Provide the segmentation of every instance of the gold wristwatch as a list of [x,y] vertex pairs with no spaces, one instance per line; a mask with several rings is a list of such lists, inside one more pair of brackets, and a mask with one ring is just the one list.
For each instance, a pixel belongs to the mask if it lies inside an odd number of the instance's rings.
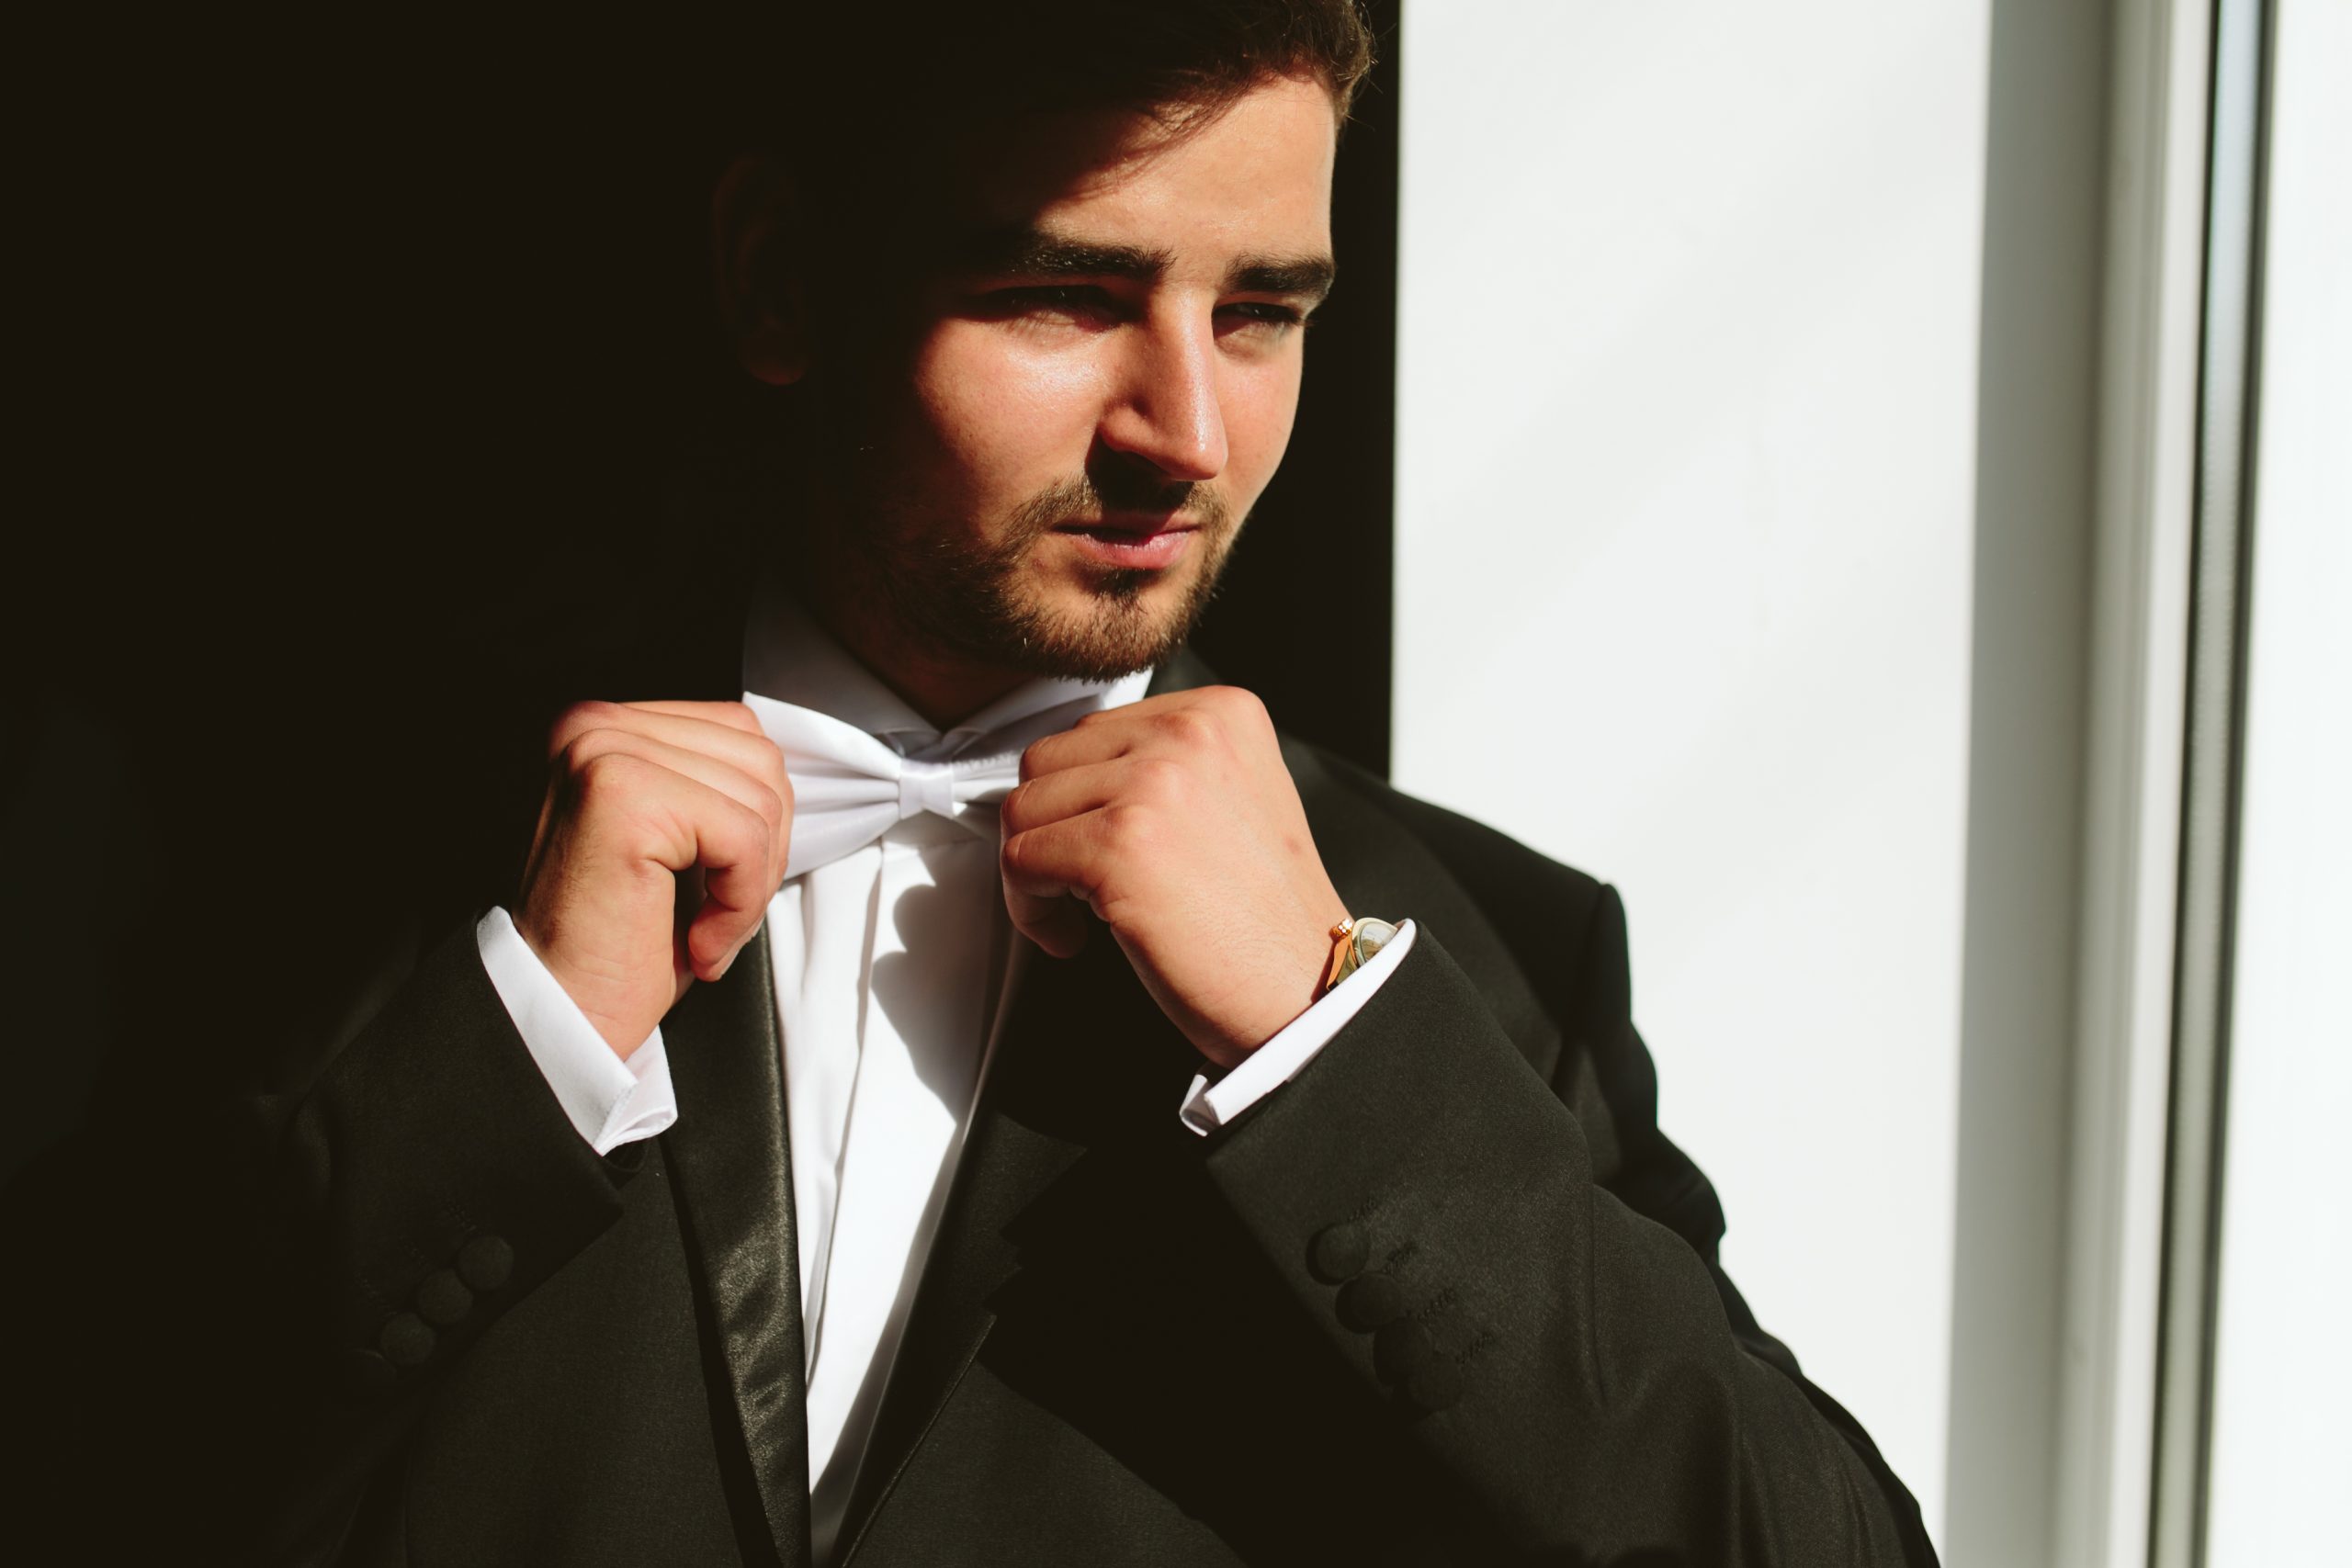
[[1397,927],[1390,922],[1367,917],[1349,919],[1333,926],[1329,933],[1334,945],[1328,969],[1317,997],[1326,994],[1375,955],[1396,934]]

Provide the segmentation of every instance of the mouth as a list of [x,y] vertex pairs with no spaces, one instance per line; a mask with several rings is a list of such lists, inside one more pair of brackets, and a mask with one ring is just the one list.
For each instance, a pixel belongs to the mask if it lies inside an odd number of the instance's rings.
[[1071,540],[1080,553],[1101,563],[1133,570],[1160,570],[1172,565],[1187,553],[1199,525],[1170,518],[1112,518],[1059,525],[1052,531]]

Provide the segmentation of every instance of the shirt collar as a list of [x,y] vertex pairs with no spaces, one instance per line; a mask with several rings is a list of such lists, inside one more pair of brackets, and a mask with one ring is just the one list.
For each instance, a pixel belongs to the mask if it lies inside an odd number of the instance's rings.
[[1141,699],[1153,675],[1148,669],[1106,682],[1042,678],[1027,682],[944,731],[932,725],[827,633],[792,594],[771,582],[757,596],[745,629],[742,671],[746,691],[828,716],[865,730],[910,758],[952,756],[975,739],[1004,729],[1048,709],[1072,704],[1071,722],[1087,710],[1118,707]]

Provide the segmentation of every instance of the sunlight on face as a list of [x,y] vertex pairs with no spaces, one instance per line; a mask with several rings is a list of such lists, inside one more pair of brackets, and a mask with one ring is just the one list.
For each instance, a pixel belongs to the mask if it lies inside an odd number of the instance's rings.
[[1277,468],[1290,435],[1300,386],[1305,319],[1329,286],[1335,116],[1328,90],[1313,80],[1269,79],[1213,119],[1170,140],[1149,117],[1125,112],[1059,117],[971,155],[967,208],[951,217],[944,267],[928,281],[900,367],[858,417],[840,494],[838,543],[883,634],[924,644],[937,656],[1032,673],[1101,679],[1159,663],[1193,627],[1243,521]]

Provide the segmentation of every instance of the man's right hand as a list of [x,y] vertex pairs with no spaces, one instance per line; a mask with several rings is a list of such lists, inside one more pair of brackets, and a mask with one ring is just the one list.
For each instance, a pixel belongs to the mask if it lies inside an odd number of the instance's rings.
[[564,711],[549,731],[550,780],[523,878],[515,925],[526,942],[617,1055],[625,1058],[643,1043],[694,979],[718,979],[756,931],[785,873],[793,797],[781,754],[740,703],[584,703]]

